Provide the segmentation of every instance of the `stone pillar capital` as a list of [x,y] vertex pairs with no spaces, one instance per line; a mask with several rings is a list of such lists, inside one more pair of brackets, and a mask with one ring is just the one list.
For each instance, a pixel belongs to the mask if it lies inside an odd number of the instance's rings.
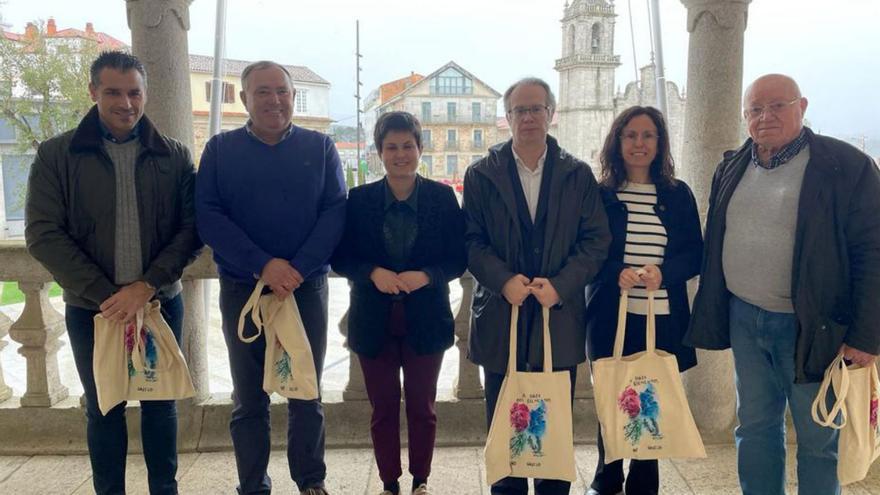
[[688,32],[693,33],[699,22],[706,16],[712,19],[717,26],[724,29],[733,29],[740,26],[739,20],[743,18],[742,28],[745,29],[747,21],[748,5],[752,0],[680,0],[688,10],[687,21],[687,28]]
[[[166,14],[171,13],[178,22],[182,30],[188,31],[190,27],[189,7],[194,0],[125,0],[126,4],[127,20],[130,29],[134,29],[133,23],[135,20],[143,26],[149,28],[156,28],[161,24]],[[132,14],[136,10],[138,15],[134,16]]]

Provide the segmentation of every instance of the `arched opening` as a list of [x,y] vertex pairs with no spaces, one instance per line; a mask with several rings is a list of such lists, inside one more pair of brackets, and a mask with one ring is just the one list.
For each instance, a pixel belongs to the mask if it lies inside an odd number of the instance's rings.
[[569,55],[574,55],[576,50],[576,29],[574,25],[570,25],[568,31],[568,51]]
[[592,26],[591,32],[590,43],[590,53],[600,53],[601,42],[602,28],[601,24],[597,23]]

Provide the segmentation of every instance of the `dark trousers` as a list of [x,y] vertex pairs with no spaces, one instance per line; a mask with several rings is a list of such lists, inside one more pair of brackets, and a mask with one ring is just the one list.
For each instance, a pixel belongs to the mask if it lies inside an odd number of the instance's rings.
[[390,335],[379,355],[374,358],[358,355],[364,375],[367,392],[372,407],[371,428],[372,442],[380,477],[384,484],[398,480],[402,473],[400,454],[400,407],[401,393],[400,370],[403,369],[405,402],[408,432],[409,471],[415,479],[427,479],[430,474],[435,438],[437,420],[434,408],[438,380],[444,352],[419,356],[406,342],[404,337]]
[[[254,289],[254,284],[241,283],[220,277],[220,306],[223,330],[227,346],[233,385],[233,406],[230,427],[239,480],[238,492],[242,494],[267,494],[271,492],[271,480],[267,473],[270,449],[270,398],[262,389],[266,339],[262,336],[248,345],[239,339],[237,329],[240,312]],[[326,474],[324,459],[325,432],[323,408],[320,399],[313,400],[288,399],[288,445],[287,452],[290,475],[301,491],[311,487],[322,487]],[[325,357],[328,313],[328,295],[327,276],[323,275],[306,281],[293,293],[312,349],[319,385]],[[250,317],[245,319],[245,336],[257,333]]]
[[[100,312],[66,305],[65,318],[75,363],[85,395],[85,412],[87,420],[87,440],[95,492],[99,495],[124,494],[127,447],[128,438],[124,402],[111,409],[106,416],[101,414],[98,403],[93,368],[94,336],[94,316]],[[177,483],[175,479],[177,468],[177,417],[175,401],[141,401],[141,431],[144,456],[148,472],[148,486],[151,495],[177,494]],[[183,311],[183,298],[179,295],[161,304],[161,314],[180,343]]]
[[[598,450],[598,461],[596,471],[590,487],[595,490],[601,495],[615,495],[624,491],[623,459],[606,464],[604,446],[600,426],[598,430],[597,446]],[[625,480],[625,494],[630,495],[657,495],[659,488],[659,479],[658,460],[643,460],[631,459],[629,466],[629,470]]]
[[[496,373],[484,368],[487,424],[490,429],[499,394],[505,375]],[[528,495],[528,479],[522,478],[506,477],[491,485],[491,495]],[[561,480],[552,480],[534,479],[534,489],[536,495],[568,495],[570,491],[570,482]],[[571,399],[573,403],[576,380],[576,367],[554,368],[554,371],[568,371],[570,375],[571,387]],[[540,369],[527,369],[526,371],[540,371]]]

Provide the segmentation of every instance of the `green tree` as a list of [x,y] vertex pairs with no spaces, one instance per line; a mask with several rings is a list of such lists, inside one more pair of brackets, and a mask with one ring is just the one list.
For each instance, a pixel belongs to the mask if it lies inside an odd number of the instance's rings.
[[[42,142],[61,132],[76,127],[92,105],[88,90],[90,64],[98,54],[97,41],[79,38],[47,38],[43,22],[34,22],[36,30],[29,30],[18,40],[10,39],[0,33],[0,118],[15,130],[18,154],[32,154]],[[24,206],[26,189],[24,181],[15,188],[11,199],[14,210]],[[31,160],[25,160],[19,164],[18,176],[26,176]]]
[[46,36],[43,22],[35,23],[37,29],[17,40],[12,40],[0,35],[0,116],[15,129],[20,152],[36,149],[40,143],[62,131],[75,127],[92,105],[87,88],[89,80],[89,66],[98,53],[97,43],[91,40],[76,38],[52,38]]

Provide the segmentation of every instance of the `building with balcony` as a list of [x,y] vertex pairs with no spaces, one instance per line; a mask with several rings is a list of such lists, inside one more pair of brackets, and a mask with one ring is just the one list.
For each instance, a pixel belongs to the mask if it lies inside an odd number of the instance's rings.
[[368,95],[365,105],[365,124],[370,161],[377,162],[378,156],[371,138],[373,126],[380,115],[389,111],[407,111],[418,117],[422,125],[423,159],[424,169],[429,177],[450,180],[454,182],[461,180],[467,165],[485,154],[489,146],[498,142],[498,130],[496,125],[497,105],[501,94],[454,62],[451,61],[427,76],[412,73],[408,76],[382,85]]

